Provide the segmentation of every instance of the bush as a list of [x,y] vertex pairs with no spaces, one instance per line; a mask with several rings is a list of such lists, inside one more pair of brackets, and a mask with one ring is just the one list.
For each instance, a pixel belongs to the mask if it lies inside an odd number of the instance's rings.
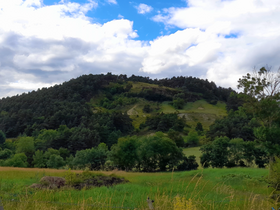
[[280,202],[280,195],[279,197],[280,191],[280,159],[277,157],[275,157],[275,161],[272,163],[270,167],[268,179],[269,187],[272,187],[274,189],[272,197],[276,202]]
[[65,165],[65,162],[62,157],[58,155],[52,154],[47,162],[48,169],[49,168],[55,168],[57,169]]
[[11,157],[13,153],[12,151],[8,149],[3,149],[5,150],[0,151],[0,159],[7,159]]
[[21,167],[27,167],[28,165],[27,160],[27,156],[23,153],[17,153],[19,154],[15,154],[14,157],[5,161],[5,166]]
[[183,160],[177,167],[177,171],[195,170],[197,169],[199,165],[198,164],[196,161],[196,156],[192,155],[188,157],[184,156],[183,159]]
[[187,145],[188,146],[197,146],[199,141],[199,137],[197,132],[195,131],[190,131],[187,137],[186,138],[185,142]]

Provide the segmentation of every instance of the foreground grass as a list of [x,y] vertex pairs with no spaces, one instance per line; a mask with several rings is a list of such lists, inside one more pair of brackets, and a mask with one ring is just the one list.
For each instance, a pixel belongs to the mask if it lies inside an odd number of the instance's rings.
[[[64,170],[37,169],[0,168],[0,187],[3,205],[5,210],[24,209],[62,209],[110,209],[114,208],[127,209],[147,209],[147,196],[155,200],[154,205],[155,209],[174,209],[176,198],[190,199],[197,209],[225,209],[256,210],[271,209],[274,204],[268,201],[267,196],[271,193],[271,189],[267,188],[267,184],[261,180],[262,176],[267,176],[268,170],[264,169],[239,168],[227,169],[207,169],[194,171],[167,173],[128,173],[120,171],[114,172],[118,176],[124,177],[130,181],[129,183],[117,185],[112,187],[103,187],[80,191],[71,189],[57,190],[33,190],[27,187],[33,183],[38,181],[43,175],[63,176],[65,172]],[[102,172],[108,175],[114,173],[112,172]],[[182,207],[179,209],[188,209]]]

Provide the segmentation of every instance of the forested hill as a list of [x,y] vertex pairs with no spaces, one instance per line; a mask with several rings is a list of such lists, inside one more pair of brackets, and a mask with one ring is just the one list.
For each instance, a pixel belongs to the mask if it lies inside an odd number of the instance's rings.
[[[43,129],[58,129],[61,125],[65,125],[69,128],[76,128],[72,132],[81,134],[82,130],[87,138],[83,139],[96,139],[96,142],[89,143],[93,146],[100,142],[107,142],[110,134],[114,135],[117,131],[119,135],[129,134],[134,129],[129,116],[125,113],[116,111],[122,106],[135,103],[139,99],[157,102],[168,101],[172,101],[180,106],[180,100],[186,102],[204,99],[211,103],[217,103],[217,101],[222,101],[226,102],[230,94],[234,90],[218,87],[213,82],[193,77],[177,77],[155,80],[145,77],[138,76],[114,75],[110,73],[104,75],[84,75],[59,85],[30,92],[15,96],[0,99],[0,129],[5,133],[8,138],[17,136],[24,133],[29,136],[36,135]],[[103,109],[96,111],[93,106],[95,99]],[[134,88],[136,83],[141,85]],[[59,144],[63,144],[62,140]]]

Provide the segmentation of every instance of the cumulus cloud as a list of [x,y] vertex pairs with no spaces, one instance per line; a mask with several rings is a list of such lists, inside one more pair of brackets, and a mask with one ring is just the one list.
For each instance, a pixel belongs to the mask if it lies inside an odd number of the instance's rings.
[[[253,66],[261,67],[263,65],[268,64],[277,68],[279,64],[280,52],[279,44],[280,36],[280,9],[278,0],[250,0],[246,1],[238,0],[227,1],[215,0],[188,0],[188,7],[182,8],[167,8],[157,15],[153,17],[154,21],[164,23],[166,27],[177,27],[182,29],[181,34],[192,34],[196,30],[196,37],[183,35],[181,38],[177,33],[160,38],[151,42],[151,48],[155,51],[163,47],[159,43],[165,43],[169,56],[159,51],[157,54],[151,53],[144,59],[143,63],[142,71],[159,74],[163,72],[170,68],[177,69],[181,64],[186,69],[199,68],[201,72],[206,72],[200,76],[216,81],[219,85],[236,87],[237,80],[247,72],[252,70]],[[173,53],[174,46],[181,46],[182,48]],[[178,55],[182,57],[179,62],[174,62]],[[188,40],[193,44],[190,48]],[[172,36],[178,40],[175,43]]]
[[146,4],[140,3],[142,4],[140,4],[134,8],[138,9],[137,10],[137,11],[139,14],[143,14],[151,12],[153,9],[152,7]]
[[[110,72],[117,74],[140,74],[159,78],[183,75],[206,78],[217,83],[218,85],[235,88],[238,78],[250,71],[255,66],[260,67],[267,64],[278,68],[280,57],[280,13],[279,0],[233,0],[229,1],[213,0],[188,0],[188,7],[172,8],[166,8],[153,17],[153,21],[163,23],[167,29],[172,26],[181,29],[172,34],[160,36],[149,42],[137,40],[137,32],[133,27],[133,21],[121,18],[101,24],[86,15],[89,11],[94,10],[98,7],[98,3],[91,0],[84,4],[62,1],[56,5],[47,6],[40,0],[10,0],[8,1],[0,1],[0,20],[5,20],[0,22],[0,97],[11,95],[63,82],[81,75],[91,73],[96,74]],[[143,14],[153,9],[147,5],[143,6],[139,13]]]
[[139,35],[133,29],[133,22],[125,19],[115,20],[110,21],[103,24],[95,23],[85,15],[87,11],[96,8],[97,4],[93,0],[85,4],[80,4],[68,2],[50,6],[44,6],[40,0],[11,0],[9,1],[0,2],[0,19],[5,21],[0,21],[0,71],[1,83],[0,87],[1,97],[59,83],[81,75],[90,73],[97,74],[103,72],[124,73],[130,74],[132,67],[137,71],[141,66],[141,60],[146,52],[146,47],[144,42],[132,40]]

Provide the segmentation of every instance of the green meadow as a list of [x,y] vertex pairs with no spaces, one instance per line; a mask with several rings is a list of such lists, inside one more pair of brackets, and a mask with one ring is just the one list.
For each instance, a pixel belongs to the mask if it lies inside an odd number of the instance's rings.
[[[154,200],[154,209],[172,209],[176,210],[195,209],[218,209],[262,210],[277,206],[268,198],[272,191],[264,180],[268,173],[268,169],[246,168],[202,169],[198,170],[181,172],[149,173],[138,173],[118,171],[104,172],[100,172],[108,175],[113,174],[117,176],[123,177],[129,181],[128,183],[116,185],[112,187],[97,187],[86,190],[65,189],[51,190],[35,190],[27,187],[39,181],[41,177],[48,175],[62,177],[66,174],[66,170],[42,169],[31,169],[0,167],[0,186],[2,201],[5,210],[28,209],[39,209],[43,210],[50,209],[64,210],[69,209],[113,209],[117,208],[122,209],[149,209],[146,200],[148,196]],[[74,172],[81,173],[81,171],[75,171]],[[189,202],[183,203],[184,200]]]

